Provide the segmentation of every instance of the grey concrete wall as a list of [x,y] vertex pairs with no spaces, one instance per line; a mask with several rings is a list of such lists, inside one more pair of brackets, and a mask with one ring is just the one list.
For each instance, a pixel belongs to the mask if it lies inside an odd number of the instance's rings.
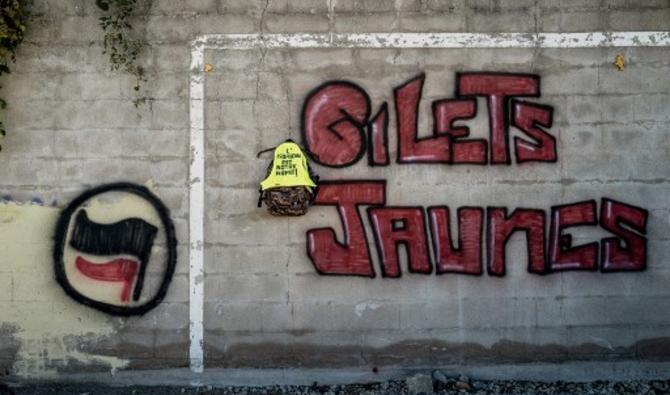
[[[207,367],[339,367],[616,359],[667,360],[670,355],[670,203],[670,157],[670,60],[667,47],[605,49],[337,49],[207,50],[204,60],[214,67],[205,80],[206,175],[205,268],[205,362]],[[135,24],[138,34],[150,43],[140,62],[147,67],[149,103],[137,109],[131,104],[133,79],[111,71],[102,50],[97,7],[89,0],[33,0],[29,31],[10,74],[2,79],[2,95],[11,105],[4,113],[8,136],[0,141],[0,190],[8,213],[13,203],[38,199],[53,210],[35,215],[44,219],[42,252],[31,254],[31,245],[0,256],[0,365],[9,375],[46,376],[66,371],[188,367],[189,322],[188,263],[189,71],[191,39],[205,33],[366,32],[542,32],[669,30],[670,7],[666,1],[470,1],[384,0],[156,1],[143,3]],[[398,165],[371,168],[363,161],[344,169],[313,166],[322,179],[387,179],[387,205],[426,206],[432,205],[530,207],[548,211],[554,205],[607,197],[649,209],[647,270],[633,273],[564,272],[543,276],[528,274],[525,241],[518,233],[508,245],[506,277],[405,274],[399,279],[320,276],[305,253],[308,229],[331,226],[343,238],[335,208],[314,206],[307,216],[289,219],[272,217],[256,206],[258,182],[264,177],[267,159],[256,159],[255,153],[291,137],[299,141],[300,110],[309,91],[327,80],[344,79],[356,82],[370,94],[374,112],[384,100],[391,104],[390,151],[395,158],[396,132],[392,107],[393,89],[420,72],[426,72],[419,130],[431,130],[429,101],[452,96],[458,71],[492,71],[534,73],[541,77],[542,96],[532,101],[554,106],[554,125],[548,130],[558,141],[558,163],[501,166]],[[113,317],[74,302],[55,283],[49,245],[57,212],[83,191],[103,183],[120,181],[147,185],[170,209],[179,240],[177,268],[164,302],[141,317]],[[488,136],[486,102],[480,98],[478,116],[468,123],[475,138]],[[596,227],[574,229],[575,243],[594,241],[611,234]],[[616,54],[623,54],[628,64],[623,72],[612,66]],[[17,232],[7,220],[0,245]],[[18,256],[27,262],[23,269],[15,263]],[[380,265],[372,248],[375,267]]]

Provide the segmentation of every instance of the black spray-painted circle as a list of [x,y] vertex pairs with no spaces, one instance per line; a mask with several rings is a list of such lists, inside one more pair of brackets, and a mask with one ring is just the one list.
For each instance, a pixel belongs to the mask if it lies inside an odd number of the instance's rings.
[[[113,183],[100,186],[87,191],[76,198],[63,210],[57,222],[55,231],[53,252],[55,276],[57,281],[68,295],[78,302],[101,311],[115,315],[124,316],[141,315],[155,308],[165,297],[175,271],[177,256],[176,248],[177,244],[174,225],[170,217],[169,210],[157,196],[144,186],[131,183]],[[68,231],[74,213],[87,201],[96,196],[108,192],[116,192],[132,194],[142,198],[151,205],[160,219],[164,230],[167,250],[167,255],[165,259],[165,269],[163,273],[163,278],[154,296],[146,302],[135,306],[121,306],[92,299],[84,295],[74,288],[68,279],[65,268],[64,256],[65,244],[68,237]],[[86,210],[79,210],[80,214]]]

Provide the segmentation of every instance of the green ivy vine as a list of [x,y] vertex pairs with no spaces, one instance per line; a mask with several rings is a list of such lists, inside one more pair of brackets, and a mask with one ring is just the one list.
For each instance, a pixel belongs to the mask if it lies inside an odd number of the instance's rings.
[[132,28],[130,21],[131,16],[137,4],[137,0],[96,0],[96,4],[101,10],[105,12],[105,16],[99,17],[100,25],[104,32],[104,49],[103,54],[109,54],[110,67],[113,72],[121,69],[136,78],[136,82],[133,88],[136,93],[136,97],[132,103],[137,107],[148,99],[139,95],[140,85],[147,81],[144,68],[136,64],[137,59],[140,54],[146,45],[143,40],[133,39],[131,34]]
[[[26,14],[23,3],[18,0],[0,0],[0,75],[11,73],[10,72],[9,64],[15,62],[16,51],[19,45],[23,40],[26,29]],[[4,136],[6,132],[3,122],[0,119],[0,136]],[[0,109],[5,109],[7,106],[7,102],[0,98]]]

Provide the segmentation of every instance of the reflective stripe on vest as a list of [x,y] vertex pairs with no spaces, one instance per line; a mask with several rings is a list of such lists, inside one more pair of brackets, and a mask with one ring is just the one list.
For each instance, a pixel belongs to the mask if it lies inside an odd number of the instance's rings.
[[299,146],[295,143],[291,142],[286,142],[279,145],[274,152],[274,159],[271,172],[267,178],[261,182],[261,189],[264,191],[271,188],[282,187],[302,186],[309,187],[317,187],[311,178],[308,170],[306,157]]

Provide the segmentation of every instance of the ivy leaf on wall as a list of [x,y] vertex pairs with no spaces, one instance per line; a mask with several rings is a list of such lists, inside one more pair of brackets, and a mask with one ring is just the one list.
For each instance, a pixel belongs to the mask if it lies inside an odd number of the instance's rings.
[[108,11],[109,9],[109,1],[105,0],[96,0],[96,5],[101,9],[104,11]]
[[[99,23],[102,28],[104,33],[103,42],[103,54],[109,57],[111,71],[122,70],[128,74],[133,76],[136,80],[133,90],[139,95],[140,87],[142,83],[147,81],[144,68],[136,64],[139,55],[144,49],[146,43],[142,40],[133,38],[132,27],[130,20],[138,0],[96,0],[96,3],[99,8],[106,12],[106,15],[99,18]],[[137,96],[133,101],[134,105],[137,107],[146,101],[146,97]]]
[[[14,0],[2,0],[0,3],[0,75],[9,74],[10,72],[9,64],[15,61],[15,57],[18,46],[23,40],[25,32],[27,28],[26,21],[26,14],[24,10],[24,1]],[[0,136],[4,136],[6,132],[3,122],[0,119]],[[0,98],[0,109],[5,109],[8,103],[4,100]]]

